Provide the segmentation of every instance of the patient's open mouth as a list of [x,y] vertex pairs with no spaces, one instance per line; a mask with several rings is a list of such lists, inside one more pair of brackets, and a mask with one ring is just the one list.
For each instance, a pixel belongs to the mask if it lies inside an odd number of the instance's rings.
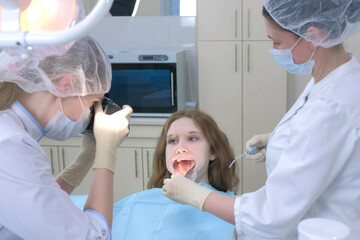
[[182,175],[183,176],[194,166],[196,165],[195,160],[189,159],[177,159],[179,160],[175,160],[173,164],[174,171],[178,174]]

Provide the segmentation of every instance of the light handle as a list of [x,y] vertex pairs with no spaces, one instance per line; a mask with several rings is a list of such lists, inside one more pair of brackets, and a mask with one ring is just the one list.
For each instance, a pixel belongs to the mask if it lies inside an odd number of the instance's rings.
[[[99,0],[95,6],[89,14],[82,20],[78,23],[71,27],[63,30],[58,31],[46,32],[26,32],[19,30],[8,31],[4,29],[0,33],[0,47],[17,47],[21,46],[26,48],[30,46],[48,46],[65,44],[83,37],[95,27],[100,21],[109,11],[112,5],[113,0]],[[3,3],[10,0],[0,0],[0,5],[4,7],[8,7],[8,5]],[[16,9],[15,7],[10,11],[15,11]],[[4,19],[4,15],[1,17]]]

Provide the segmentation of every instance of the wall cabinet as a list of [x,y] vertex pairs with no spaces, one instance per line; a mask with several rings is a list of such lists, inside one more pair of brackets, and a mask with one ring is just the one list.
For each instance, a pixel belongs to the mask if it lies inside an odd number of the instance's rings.
[[[241,154],[244,150],[246,141],[256,134],[271,132],[286,112],[286,71],[275,64],[269,52],[272,42],[267,38],[263,18],[261,14],[263,0],[230,0],[226,1],[210,0],[197,0],[197,37],[199,96],[199,108],[212,115],[221,128],[227,135],[236,155]],[[238,162],[241,183],[240,192],[247,192],[256,190],[264,184],[266,179],[265,164],[255,164],[244,159]]]
[[145,189],[144,182],[143,169],[142,150],[141,148],[119,147],[117,153],[117,159],[115,168],[114,183],[114,202],[129,195],[143,190]]
[[143,148],[142,151],[142,157],[144,165],[143,170],[143,177],[144,175],[143,182],[144,189],[147,189],[147,185],[150,178],[153,172],[153,158],[155,150],[155,148]]
[[268,40],[265,29],[264,22],[262,15],[263,0],[228,0],[224,1],[214,0],[197,0],[197,17],[198,41],[225,40],[223,41],[234,40]]
[[[115,168],[114,183],[114,203],[125,197],[134,193],[147,189],[147,184],[149,179],[152,174],[152,167],[153,155],[162,126],[131,126],[131,131],[128,138],[125,140],[117,150],[117,156]],[[81,141],[81,137],[78,136],[63,142],[59,142],[43,138],[40,143],[44,150],[48,156],[54,176],[57,176],[59,172],[72,162],[79,153]],[[78,195],[89,194],[93,178],[93,171],[90,170],[80,185],[73,191],[72,195]]]
[[242,3],[242,10],[243,8],[242,15],[242,36],[243,36],[242,40],[269,40],[266,33],[266,27],[265,29],[264,19],[262,15],[263,0],[243,0]]
[[198,31],[197,40],[199,41],[206,40],[204,41],[213,40],[242,40],[242,8],[241,1],[225,0],[227,1],[213,0],[197,0],[197,27]]
[[241,109],[242,103],[242,46],[241,42],[199,41],[197,46],[198,50],[198,64],[199,86],[199,108],[209,114],[215,119],[221,130],[225,132],[234,149],[242,146],[242,113]]
[[59,174],[60,170],[59,162],[58,157],[59,156],[58,151],[58,147],[56,146],[51,146],[43,145],[42,147],[48,157],[50,165],[51,165],[52,169],[52,173],[55,177],[56,176]]

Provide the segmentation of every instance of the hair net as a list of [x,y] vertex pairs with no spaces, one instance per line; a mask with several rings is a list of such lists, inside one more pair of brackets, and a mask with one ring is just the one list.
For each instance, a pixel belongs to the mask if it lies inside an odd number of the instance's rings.
[[[292,32],[317,45],[325,47],[331,47],[343,42],[346,38],[360,30],[360,0],[264,0],[264,6],[274,20],[283,28]],[[320,30],[320,34],[313,31],[307,31],[312,25]]]
[[18,56],[11,56],[4,51],[0,52],[0,82],[11,82],[15,83],[25,91],[30,93],[40,91],[48,91],[55,95],[60,97],[77,96],[81,96],[93,94],[105,93],[109,91],[111,83],[111,65],[106,55],[97,42],[88,36],[75,42],[73,46],[69,49],[67,53],[61,56],[49,56],[42,60],[36,58],[24,59]]

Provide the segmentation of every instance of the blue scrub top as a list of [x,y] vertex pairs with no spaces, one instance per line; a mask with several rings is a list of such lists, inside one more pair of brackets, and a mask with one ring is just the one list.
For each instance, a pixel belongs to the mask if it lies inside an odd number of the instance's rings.
[[[117,240],[123,239],[142,240],[162,240],[166,239],[173,240],[220,240],[232,239],[234,229],[234,225],[230,224],[219,218],[207,212],[203,212],[198,209],[188,205],[184,205],[173,201],[164,196],[161,188],[154,188],[131,195],[114,204],[114,211],[112,229],[112,239]],[[199,184],[213,190],[216,190],[208,184],[201,183]],[[226,193],[220,192],[226,195],[235,196],[233,192]],[[79,204],[75,197],[73,197],[74,202],[79,206]]]

